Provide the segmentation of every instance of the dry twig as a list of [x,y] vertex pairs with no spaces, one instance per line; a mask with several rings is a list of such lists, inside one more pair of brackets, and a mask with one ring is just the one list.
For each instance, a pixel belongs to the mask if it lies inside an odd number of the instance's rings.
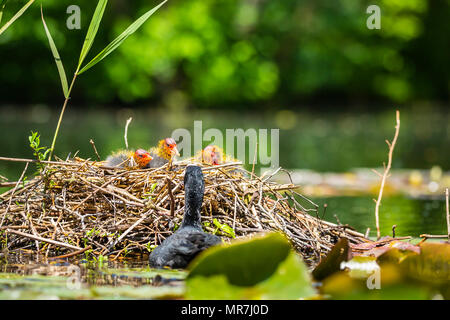
[[[395,134],[392,142],[386,141],[389,147],[388,162],[387,166],[384,167],[384,174],[383,172],[378,198],[376,201],[375,210],[375,215],[377,234],[377,239],[380,239],[381,235],[380,233],[379,216],[379,208],[381,204],[382,197],[385,183],[389,173],[392,163],[392,159],[393,153],[397,140],[400,128],[400,113],[397,109],[396,114],[396,119]],[[380,173],[376,172],[378,175]]]
[[[0,216],[8,230],[8,249],[24,248],[35,240],[46,242],[64,249],[80,250],[90,245],[93,253],[112,254],[115,258],[127,251],[144,251],[158,244],[173,232],[175,226],[181,223],[183,217],[184,197],[183,182],[185,166],[193,163],[192,159],[175,162],[169,171],[167,165],[160,168],[133,170],[107,168],[96,162],[75,158],[69,161],[46,161],[45,172],[31,180],[26,185],[0,195],[0,199],[10,199],[10,208],[7,201],[0,202]],[[363,235],[349,228],[321,220],[308,213],[317,211],[318,205],[296,191],[293,184],[281,185],[251,174],[237,162],[214,166],[202,166],[205,182],[205,191],[202,212],[202,221],[212,223],[214,219],[233,228],[237,237],[247,236],[256,232],[279,231],[285,234],[299,253],[311,264],[318,262],[321,257],[328,253],[341,236],[347,237],[351,243],[356,244],[367,241]],[[49,255],[62,255],[53,247],[47,247]],[[231,236],[219,228],[219,234],[226,238]],[[216,230],[205,224],[205,229],[210,232]],[[26,159],[19,159],[25,162],[33,162]]]

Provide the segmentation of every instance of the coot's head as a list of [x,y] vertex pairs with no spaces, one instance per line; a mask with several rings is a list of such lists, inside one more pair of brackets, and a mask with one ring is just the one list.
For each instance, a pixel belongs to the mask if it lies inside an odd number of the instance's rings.
[[204,180],[202,171],[200,167],[191,165],[186,167],[184,179],[185,197],[185,202],[188,204],[195,205],[197,206],[202,204],[204,191]]

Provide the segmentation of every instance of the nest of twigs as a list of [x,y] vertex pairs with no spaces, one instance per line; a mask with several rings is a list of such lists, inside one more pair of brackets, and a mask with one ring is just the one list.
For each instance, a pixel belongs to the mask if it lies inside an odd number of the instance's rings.
[[[184,190],[183,181],[185,168],[191,161],[182,161],[156,169],[128,170],[102,167],[102,163],[76,158],[70,161],[48,161],[39,175],[25,183],[19,180],[14,188],[0,195],[0,222],[2,246],[10,250],[25,248],[39,251],[48,256],[68,256],[88,250],[97,255],[112,255],[113,259],[131,252],[147,253],[175,231],[181,222],[184,211]],[[280,231],[287,236],[293,246],[310,264],[314,264],[331,249],[340,237],[347,237],[352,244],[365,241],[363,235],[346,226],[335,225],[318,219],[318,206],[296,191],[297,187],[292,184],[282,185],[269,181],[274,174],[259,177],[247,171],[237,162],[216,166],[203,166],[205,190],[202,212],[202,221],[205,231],[217,234],[229,239],[266,231]]]

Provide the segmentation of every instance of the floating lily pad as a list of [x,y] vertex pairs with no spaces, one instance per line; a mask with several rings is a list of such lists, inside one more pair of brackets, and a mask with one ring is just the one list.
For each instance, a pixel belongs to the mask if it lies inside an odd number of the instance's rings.
[[450,244],[446,243],[424,243],[420,245],[420,255],[413,255],[409,256],[400,264],[410,277],[419,281],[437,285],[446,285],[450,286]]
[[299,257],[292,251],[286,239],[278,233],[273,233],[263,237],[237,242],[227,247],[219,247],[208,250],[190,266],[191,271],[187,278],[186,288],[186,298],[191,299],[296,299],[312,297],[315,293],[306,267]]
[[273,274],[278,267],[280,263],[286,259],[291,249],[290,245],[286,239],[279,233],[270,233],[267,236],[237,241],[229,246],[222,246],[214,247],[204,252],[188,266],[189,272],[188,279],[199,275],[206,276],[210,276],[220,274],[225,275],[230,284],[244,286],[249,286],[254,285],[266,279]]

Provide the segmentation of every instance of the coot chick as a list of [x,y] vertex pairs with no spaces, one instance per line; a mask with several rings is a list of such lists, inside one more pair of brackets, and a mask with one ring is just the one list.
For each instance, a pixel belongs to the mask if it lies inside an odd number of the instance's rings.
[[149,260],[150,267],[161,268],[166,266],[172,268],[185,268],[194,257],[202,251],[210,247],[221,243],[220,237],[203,232],[200,213],[204,194],[204,184],[203,175],[200,167],[196,166],[187,166],[184,177],[185,199],[185,213],[180,228],[172,235],[164,240],[158,247],[154,249],[150,255]]
[[210,165],[219,165],[223,163],[225,159],[225,157],[222,149],[215,145],[209,145],[197,153],[195,159],[201,163],[207,164]]
[[120,150],[115,152],[106,158],[106,166],[113,167],[125,168],[129,169],[140,168],[146,168],[153,159],[149,152],[145,150],[141,149],[137,149],[136,151]]
[[[203,164],[212,165],[212,166],[236,162],[240,161],[224,153],[223,149],[216,145],[209,145],[197,153],[194,160]],[[228,169],[228,172],[234,174],[240,174],[248,178],[248,174],[245,171],[240,169],[240,167],[233,169]]]
[[218,165],[233,162],[238,162],[238,160],[224,153],[223,149],[216,145],[209,145],[203,149],[196,154],[195,159],[199,162],[204,164],[213,165]]

